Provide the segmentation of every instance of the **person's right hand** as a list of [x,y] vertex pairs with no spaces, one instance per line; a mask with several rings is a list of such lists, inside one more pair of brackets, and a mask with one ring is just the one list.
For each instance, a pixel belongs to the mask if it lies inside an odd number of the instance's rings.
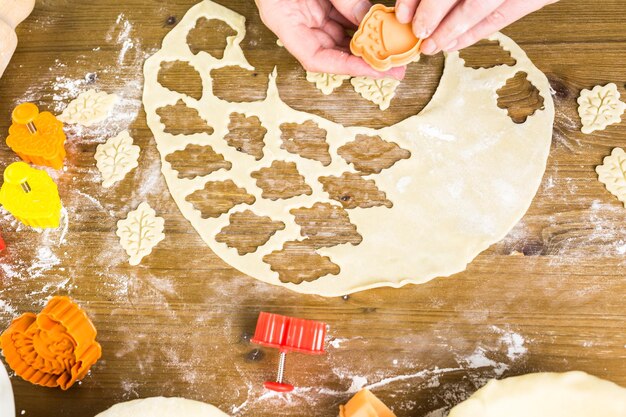
[[269,29],[273,31],[283,43],[285,47],[308,71],[355,76],[366,76],[378,78],[389,76],[399,79],[404,78],[406,67],[395,68],[385,73],[374,70],[362,59],[351,54],[349,46],[350,40],[345,30],[354,30],[371,7],[368,0],[256,0],[263,21]]
[[412,23],[415,34],[418,38],[424,39],[421,48],[422,52],[429,55],[443,50],[448,52],[458,50],[474,44],[523,17],[549,4],[555,3],[559,0],[396,0],[396,16],[401,23]]

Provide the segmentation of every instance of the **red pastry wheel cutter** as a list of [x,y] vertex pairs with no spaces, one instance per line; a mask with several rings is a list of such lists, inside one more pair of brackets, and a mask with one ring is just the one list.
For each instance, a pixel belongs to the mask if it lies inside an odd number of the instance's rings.
[[2,250],[6,249],[6,244],[2,237],[1,233],[0,235],[0,251],[4,251]]
[[270,390],[278,392],[291,392],[295,386],[283,382],[286,354],[290,352],[297,352],[314,355],[324,354],[324,344],[327,325],[322,322],[289,317],[265,312],[260,312],[254,336],[251,342],[262,346],[279,349],[280,357],[277,380],[264,382],[264,387]]

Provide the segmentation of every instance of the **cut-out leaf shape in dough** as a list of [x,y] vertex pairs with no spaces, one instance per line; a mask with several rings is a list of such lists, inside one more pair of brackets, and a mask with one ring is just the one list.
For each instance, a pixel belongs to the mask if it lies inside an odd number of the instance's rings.
[[209,19],[202,17],[196,21],[196,25],[189,32],[187,36],[187,42],[192,53],[195,55],[202,51],[207,53],[217,59],[222,59],[227,45],[230,38],[238,34],[232,27],[222,20],[216,19]]
[[201,212],[202,218],[216,218],[226,213],[239,204],[245,204],[252,205],[256,200],[254,196],[247,193],[246,189],[238,187],[231,179],[224,181],[210,181],[206,183],[204,188],[193,193],[186,197],[186,201],[191,202],[195,209]]
[[140,204],[136,210],[130,212],[126,219],[118,221],[116,234],[120,239],[120,243],[130,257],[129,262],[133,266],[138,265],[145,256],[151,253],[154,247],[166,237],[163,232],[164,228],[164,219],[156,216],[156,212],[145,202]]
[[104,120],[109,116],[112,109],[118,99],[118,96],[104,92],[98,92],[94,88],[81,94],[66,107],[58,119],[65,123],[72,124],[80,124],[84,126],[90,126]]
[[333,263],[329,257],[322,256],[315,251],[314,247],[306,242],[290,241],[285,243],[282,249],[271,253],[263,257],[263,261],[271,266],[271,269],[279,274],[279,278],[281,282],[286,283],[300,284],[303,282],[311,282],[328,275],[337,275],[340,271],[339,266]]
[[321,184],[322,184],[325,192],[329,194],[330,198],[341,203],[344,208],[349,209],[353,209],[357,207],[363,208],[367,208],[379,206],[392,207],[393,203],[386,198],[386,194],[378,188],[374,180],[365,179],[359,175],[354,173],[344,173],[339,177],[331,176],[318,178]]
[[291,162],[277,161],[273,161],[270,167],[263,168],[251,174],[252,178],[257,179],[257,186],[263,190],[262,194],[263,198],[274,200],[290,198],[305,194],[312,195],[312,188],[305,182],[305,178],[300,174],[295,163]]
[[196,109],[188,107],[183,100],[179,100],[174,106],[170,105],[157,109],[156,113],[160,118],[162,123],[165,125],[164,132],[173,135],[188,135],[205,133],[211,135],[215,131],[199,114]]
[[498,98],[497,103],[498,107],[502,109],[506,109],[510,118],[517,124],[523,123],[538,110],[544,109],[544,99],[541,95],[539,90],[528,80],[526,72],[518,72],[515,76],[507,80],[504,86],[497,91]]
[[254,116],[246,117],[246,114],[236,113],[231,113],[230,118],[230,122],[228,126],[229,132],[224,138],[230,147],[234,147],[237,151],[245,153],[254,157],[257,161],[263,158],[264,138],[267,131],[262,125],[258,117]]
[[202,78],[194,67],[186,61],[166,61],[161,63],[161,68],[158,75],[158,82],[164,87],[172,91],[184,94],[197,100],[201,100],[203,89]]
[[312,244],[315,248],[332,247],[337,245],[349,243],[356,246],[361,243],[362,237],[357,231],[357,226],[351,223],[348,213],[341,207],[332,204],[319,202],[314,204],[311,208],[304,207],[290,210],[290,212],[295,218],[296,223],[301,227],[301,232],[302,236],[307,238],[306,242]]
[[108,188],[117,182],[122,180],[130,171],[138,166],[138,160],[140,152],[140,147],[133,144],[133,140],[128,131],[123,131],[118,135],[109,139],[106,143],[98,145],[95,155],[97,166],[102,175],[103,181],[103,187]]
[[171,164],[172,168],[178,172],[178,178],[187,178],[192,179],[201,176],[205,176],[221,169],[229,170],[233,165],[224,159],[223,155],[216,153],[211,146],[203,146],[190,144],[183,150],[174,152],[166,156],[165,160]]
[[599,177],[599,181],[606,185],[607,190],[617,197],[624,205],[626,208],[626,152],[621,148],[614,148],[610,156],[605,157],[603,165],[596,167],[596,171]]
[[367,77],[353,77],[351,82],[356,92],[360,94],[364,98],[379,106],[380,110],[384,110],[388,109],[400,83],[398,80],[389,77],[380,79],[376,79]]
[[331,164],[331,156],[329,152],[329,146],[326,140],[327,132],[318,126],[315,122],[308,120],[302,124],[290,123],[284,123],[280,125],[282,143],[280,147],[293,154],[297,154],[304,158],[315,160],[321,162],[325,167]]
[[459,57],[464,60],[465,66],[475,69],[483,68],[487,69],[502,65],[511,66],[516,65],[516,60],[512,58],[511,53],[503,48],[498,40],[487,40],[485,39],[469,47],[459,51]]
[[320,90],[324,95],[330,95],[335,89],[340,87],[345,81],[351,78],[350,76],[324,73],[319,73],[307,71],[306,76],[307,81],[315,84],[316,88]]
[[368,174],[379,173],[384,169],[389,168],[402,159],[406,159],[410,158],[411,154],[408,150],[403,149],[395,143],[386,141],[377,136],[357,135],[355,140],[343,146],[338,149],[338,154],[349,163],[353,164],[358,171]]
[[589,134],[597,130],[604,130],[607,126],[621,122],[621,117],[626,109],[626,103],[620,101],[620,94],[615,83],[610,83],[604,86],[596,86],[591,90],[583,89],[578,100],[579,107],[578,110],[583,126],[581,130],[584,134]]
[[230,221],[229,225],[224,227],[216,236],[216,241],[227,244],[229,247],[234,248],[238,251],[239,255],[243,255],[255,252],[259,247],[264,245],[276,232],[285,229],[285,224],[280,221],[275,221],[266,216],[259,216],[250,210],[234,213],[230,215]]

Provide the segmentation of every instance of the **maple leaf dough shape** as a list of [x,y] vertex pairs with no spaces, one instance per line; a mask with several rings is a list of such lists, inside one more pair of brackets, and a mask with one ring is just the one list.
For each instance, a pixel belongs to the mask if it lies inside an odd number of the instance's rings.
[[103,180],[103,187],[108,188],[117,182],[122,180],[130,171],[138,166],[138,160],[140,152],[140,147],[133,144],[133,140],[128,131],[124,131],[116,136],[109,139],[106,143],[98,145],[95,155],[96,163],[97,167],[101,173]]
[[380,79],[376,79],[367,77],[353,77],[351,82],[356,92],[360,94],[364,98],[379,106],[380,110],[384,111],[389,108],[391,101],[395,95],[396,90],[400,83],[398,80],[389,77]]
[[66,107],[58,119],[65,123],[72,124],[80,124],[87,127],[102,121],[106,119],[109,115],[118,98],[118,96],[104,92],[97,92],[94,88],[86,92],[82,93]]
[[604,86],[596,86],[592,90],[584,89],[577,101],[579,105],[578,111],[583,125],[581,131],[586,134],[599,130],[604,130],[607,126],[621,122],[621,117],[626,109],[626,103],[620,101],[620,94],[615,83],[610,83]]
[[166,237],[163,232],[164,228],[164,219],[156,216],[156,213],[148,204],[144,202],[139,205],[137,209],[129,213],[126,219],[117,221],[117,235],[120,239],[120,243],[130,257],[129,261],[130,265],[134,266],[138,265],[145,256],[151,253],[154,247]]
[[330,95],[334,90],[342,85],[344,81],[350,79],[351,77],[347,75],[342,75],[323,73],[319,73],[307,71],[306,76],[307,81],[314,83],[317,89],[321,91],[325,95]]
[[604,163],[596,168],[596,171],[599,177],[599,181],[606,185],[607,190],[617,197],[624,205],[626,208],[626,152],[621,148],[614,148],[611,155],[604,158]]

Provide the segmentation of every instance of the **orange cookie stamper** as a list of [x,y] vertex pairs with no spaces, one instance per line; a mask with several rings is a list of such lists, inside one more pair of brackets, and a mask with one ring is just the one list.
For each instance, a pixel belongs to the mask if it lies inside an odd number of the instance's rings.
[[419,58],[421,41],[414,35],[411,24],[402,24],[397,20],[394,8],[376,4],[369,11],[361,23],[350,44],[351,52],[355,55],[363,58],[370,66],[379,71],[386,71],[392,68],[409,64]]
[[10,326],[0,337],[0,346],[8,364],[17,375],[34,384],[49,387],[59,387],[65,391],[86,375],[90,368],[101,356],[101,347],[95,340],[97,332],[84,311],[67,297],[53,297],[38,315],[27,313],[14,320]]
[[0,204],[18,220],[27,226],[43,228],[55,228],[59,227],[61,212],[61,203],[57,187],[52,179],[45,171],[36,169],[23,162],[15,162],[7,167],[4,173],[4,182],[0,190]]
[[64,148],[66,136],[63,130],[63,123],[48,111],[40,113],[36,105],[31,103],[25,103],[16,107],[12,114],[13,123],[9,129],[9,135],[6,140],[7,145],[25,161],[38,165],[51,167],[55,169],[62,168],[66,152]]
[[363,389],[356,394],[345,406],[340,406],[340,412],[339,417],[396,417],[394,413],[381,401],[367,389]]

